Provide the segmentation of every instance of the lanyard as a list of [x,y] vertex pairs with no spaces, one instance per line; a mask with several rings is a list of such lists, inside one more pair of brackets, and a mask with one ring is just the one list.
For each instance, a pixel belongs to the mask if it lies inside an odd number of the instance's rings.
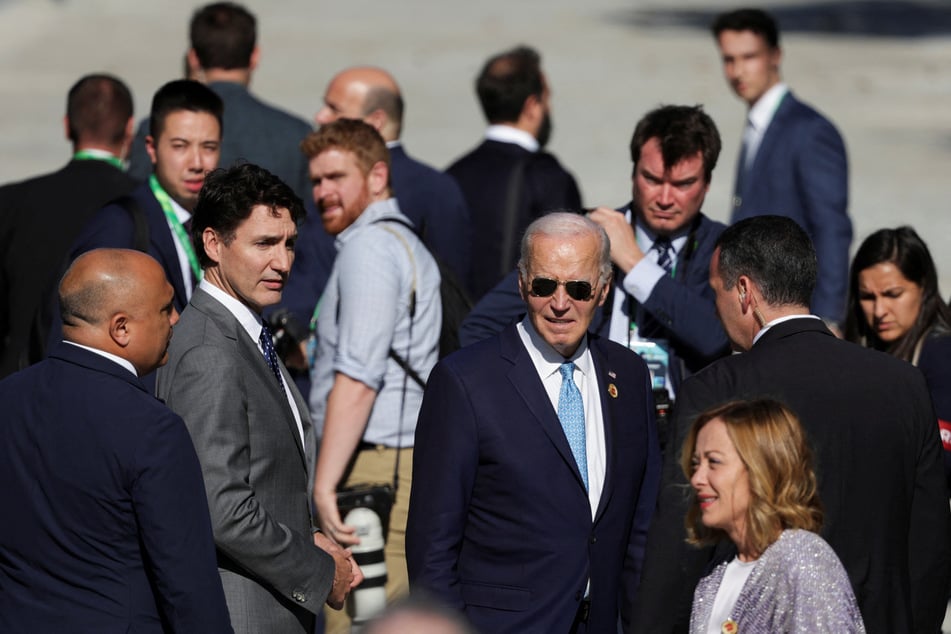
[[80,150],[73,154],[73,160],[100,160],[112,165],[118,169],[122,170],[124,169],[123,162],[120,158],[107,153],[91,150]]
[[196,280],[202,280],[202,273],[192,244],[184,227],[173,208],[171,199],[159,183],[156,177],[153,173],[149,179],[149,185],[153,194],[160,205],[180,245],[185,253]]

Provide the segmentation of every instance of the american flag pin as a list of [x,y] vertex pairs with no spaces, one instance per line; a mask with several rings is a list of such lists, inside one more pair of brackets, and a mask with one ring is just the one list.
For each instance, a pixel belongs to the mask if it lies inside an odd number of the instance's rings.
[[609,370],[608,373],[609,377],[613,378],[611,379],[616,379],[616,373],[613,371]]

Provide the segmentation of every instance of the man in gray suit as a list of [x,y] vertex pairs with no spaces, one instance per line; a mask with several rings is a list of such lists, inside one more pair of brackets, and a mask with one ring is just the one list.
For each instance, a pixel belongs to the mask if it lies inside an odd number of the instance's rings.
[[[189,77],[205,83],[221,98],[225,106],[224,113],[220,165],[227,168],[239,160],[252,162],[269,170],[291,186],[297,196],[306,199],[310,194],[307,162],[297,146],[313,128],[307,121],[261,101],[248,90],[260,57],[260,51],[256,44],[256,19],[245,7],[231,2],[217,2],[198,8],[192,17],[189,29],[190,46],[186,58]],[[151,164],[145,152],[144,140],[148,132],[147,120],[140,124],[131,152],[129,174],[141,180],[146,180],[151,172]]]
[[157,384],[158,395],[185,420],[201,462],[218,555],[218,565],[234,629],[238,633],[311,634],[323,602],[339,610],[349,590],[363,579],[351,556],[320,533],[312,531],[308,487],[313,472],[314,438],[307,406],[274,351],[270,333],[260,316],[263,308],[279,301],[293,257],[298,221],[304,217],[303,205],[286,184],[262,168],[248,164],[214,172],[207,178],[194,211],[191,237],[205,275],[175,329],[175,340]]

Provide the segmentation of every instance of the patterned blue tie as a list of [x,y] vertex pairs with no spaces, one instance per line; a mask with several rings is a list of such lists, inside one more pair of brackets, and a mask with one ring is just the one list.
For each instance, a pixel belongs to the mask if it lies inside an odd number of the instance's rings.
[[586,490],[588,489],[588,471],[587,466],[584,409],[582,398],[579,390],[573,379],[575,364],[571,362],[564,362],[559,369],[562,376],[562,383],[559,395],[558,408],[558,416],[581,474]]
[[272,334],[267,324],[262,324],[262,330],[259,339],[263,352],[265,358],[269,366],[276,377],[282,391],[286,397],[286,393],[282,377],[276,352],[273,345]]
[[673,248],[669,238],[661,236],[656,239],[653,246],[658,251],[657,264],[660,266],[668,273],[672,272],[673,260],[671,256]]

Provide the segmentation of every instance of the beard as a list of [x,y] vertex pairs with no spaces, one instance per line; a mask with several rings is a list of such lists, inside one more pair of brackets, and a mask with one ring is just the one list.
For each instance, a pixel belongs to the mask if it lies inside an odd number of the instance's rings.
[[536,137],[539,145],[539,149],[544,149],[547,145],[550,139],[552,132],[552,123],[550,113],[546,112],[538,130]]

